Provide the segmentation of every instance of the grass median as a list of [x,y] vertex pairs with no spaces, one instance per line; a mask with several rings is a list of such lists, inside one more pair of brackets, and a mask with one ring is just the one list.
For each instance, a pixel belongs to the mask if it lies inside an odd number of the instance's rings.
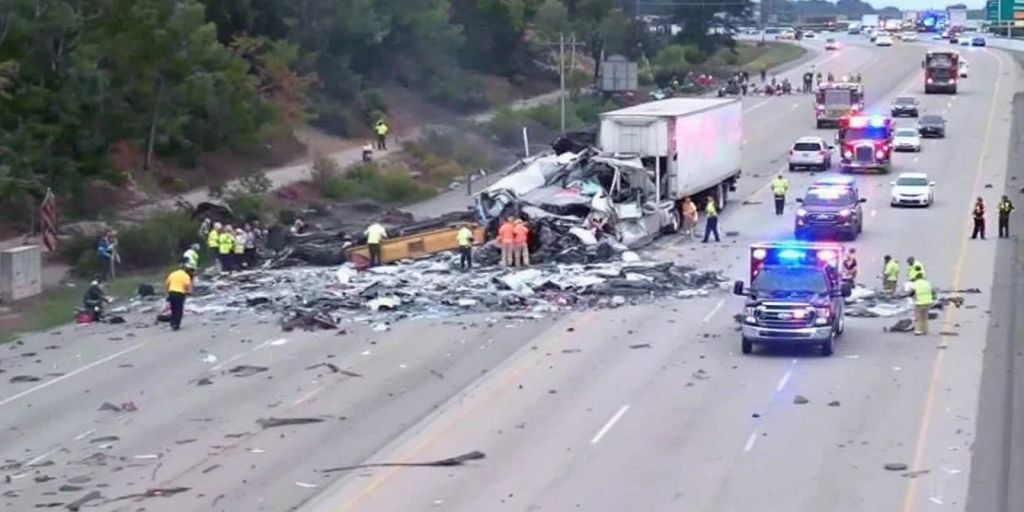
[[753,74],[765,69],[769,70],[796,60],[804,56],[808,51],[804,48],[795,44],[780,42],[766,42],[762,47],[752,43],[744,43],[738,44],[736,50],[737,54],[736,61],[740,69],[747,71]]
[[[75,313],[82,304],[84,294],[88,288],[89,282],[85,280],[72,280],[56,288],[45,291],[38,296],[13,303],[8,306],[10,310],[0,320],[0,343],[12,341],[22,334],[43,331],[74,322]],[[142,273],[120,277],[106,286],[106,293],[116,300],[110,307],[116,307],[121,302],[135,295],[140,283],[152,284],[160,290],[166,274],[163,270],[158,272]]]

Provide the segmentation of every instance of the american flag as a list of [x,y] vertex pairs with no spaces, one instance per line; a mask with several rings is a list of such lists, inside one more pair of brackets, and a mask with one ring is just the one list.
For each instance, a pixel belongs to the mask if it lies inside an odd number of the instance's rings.
[[51,189],[48,188],[45,196],[40,206],[40,225],[43,245],[49,253],[56,251],[58,244],[57,228],[58,226],[58,211],[56,199]]

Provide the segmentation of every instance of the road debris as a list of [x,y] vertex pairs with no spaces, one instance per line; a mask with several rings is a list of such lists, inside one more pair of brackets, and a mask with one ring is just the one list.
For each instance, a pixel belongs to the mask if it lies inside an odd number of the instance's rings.
[[907,470],[908,466],[903,463],[887,463],[884,465],[884,469],[890,471],[903,471]]
[[263,429],[285,426],[300,425],[318,423],[325,421],[319,418],[279,418],[272,417],[268,418],[261,418],[256,421]]
[[239,365],[228,370],[228,373],[232,374],[237,377],[247,377],[270,370],[268,367],[249,365]]
[[98,491],[92,491],[87,494],[76,500],[70,503],[65,506],[69,511],[75,512],[79,511],[86,503],[97,500],[102,499],[102,494]]
[[900,476],[907,478],[917,478],[918,476],[922,476],[930,473],[930,470],[919,470],[915,471],[912,471],[904,473]]
[[882,328],[887,332],[911,332],[914,328],[913,324],[913,320],[909,319],[900,319],[895,323],[891,326],[887,328]]
[[836,400],[832,401],[827,404],[829,407],[840,407],[840,401]]
[[[660,299],[701,297],[720,289],[726,279],[720,272],[698,269],[668,261],[611,261],[592,263],[545,264],[523,269],[481,267],[469,272],[459,271],[457,257],[447,253],[416,260],[403,260],[390,265],[359,271],[349,264],[331,268],[307,267],[256,270],[226,275],[203,276],[185,308],[191,313],[217,315],[230,312],[253,312],[280,316],[282,330],[338,330],[344,321],[369,324],[375,332],[387,332],[399,321],[412,318],[457,316],[469,313],[548,313],[573,310],[608,308],[647,303]],[[133,308],[146,311],[159,298],[136,299]],[[204,350],[200,352],[200,361],[215,365],[218,357]],[[337,276],[340,271],[346,276],[342,283]]]
[[464,454],[449,458],[429,462],[411,463],[371,463],[331,468],[320,470],[321,473],[329,473],[377,467],[448,467],[459,466],[471,461],[484,459],[486,456],[483,452],[477,451],[472,451]]
[[20,375],[9,378],[9,383],[20,383],[37,382],[43,380],[37,376],[29,375]]
[[808,404],[809,400],[805,397],[801,395],[796,395],[793,400],[793,403],[799,405]]
[[640,344],[634,344],[629,346],[630,349],[637,349],[652,348],[652,344],[650,343],[644,343]]
[[295,484],[296,486],[304,488],[316,488],[317,486],[318,485],[304,482],[296,481]]

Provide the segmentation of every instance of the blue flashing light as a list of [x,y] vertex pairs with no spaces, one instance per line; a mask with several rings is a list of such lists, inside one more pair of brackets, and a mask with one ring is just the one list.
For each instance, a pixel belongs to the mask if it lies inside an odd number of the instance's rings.
[[876,115],[871,117],[870,122],[870,126],[876,128],[880,128],[885,126],[885,118],[881,116]]
[[926,17],[924,20],[924,25],[930,27],[935,25],[935,18],[933,17]]
[[779,258],[785,260],[793,260],[802,259],[804,256],[804,252],[799,250],[791,249],[783,249],[778,254]]

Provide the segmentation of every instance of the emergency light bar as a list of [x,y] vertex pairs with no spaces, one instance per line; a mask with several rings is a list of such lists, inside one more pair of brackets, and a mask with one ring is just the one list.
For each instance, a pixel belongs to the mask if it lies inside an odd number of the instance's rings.
[[758,269],[765,264],[797,265],[804,264],[814,264],[815,260],[819,264],[823,263],[830,266],[837,266],[840,254],[838,249],[826,249],[811,247],[793,247],[779,246],[781,247],[754,248],[751,253],[753,269]]
[[886,126],[886,121],[885,117],[878,115],[868,117],[866,116],[859,116],[851,117],[848,123],[851,128],[862,128],[866,126],[869,126],[873,128],[880,128]]

